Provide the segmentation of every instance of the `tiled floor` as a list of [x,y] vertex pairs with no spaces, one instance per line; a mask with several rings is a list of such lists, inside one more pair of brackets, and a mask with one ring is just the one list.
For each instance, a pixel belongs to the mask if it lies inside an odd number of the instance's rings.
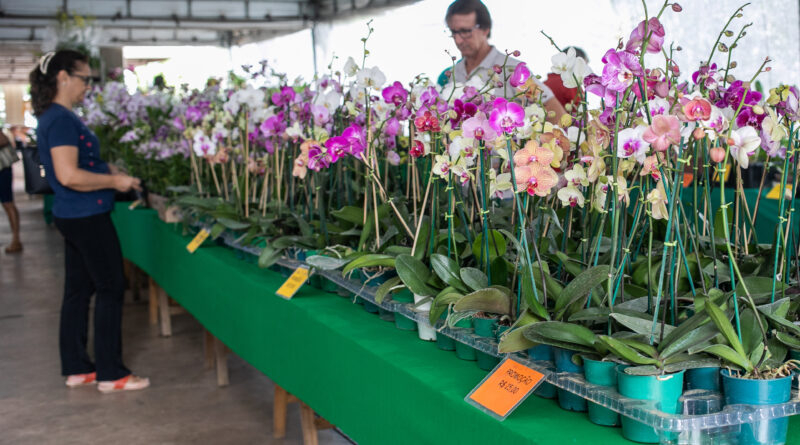
[[[93,387],[66,389],[61,376],[57,345],[58,320],[63,280],[63,242],[58,230],[45,224],[42,215],[42,201],[17,193],[17,204],[21,212],[24,252],[20,255],[7,255],[0,250],[0,444],[288,444],[301,444],[299,405],[290,405],[286,439],[272,440],[272,406],[273,384],[267,377],[236,356],[229,356],[230,387],[218,388],[214,371],[203,367],[203,329],[189,314],[173,316],[173,335],[169,338],[159,337],[157,327],[148,324],[146,294],[143,289],[141,301],[126,300],[123,325],[124,355],[127,366],[136,373],[151,378],[152,388],[137,392],[102,395]],[[320,444],[350,444],[336,431],[320,431]],[[4,214],[0,211],[0,247],[9,243],[11,234]]]

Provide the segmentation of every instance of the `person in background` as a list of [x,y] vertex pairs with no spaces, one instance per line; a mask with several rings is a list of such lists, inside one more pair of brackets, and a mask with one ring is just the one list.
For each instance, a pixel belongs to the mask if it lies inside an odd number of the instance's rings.
[[[565,87],[560,74],[553,73],[549,73],[547,78],[544,83],[553,93],[556,99],[565,107],[569,104],[576,106],[582,101],[581,97],[579,97],[577,88],[569,88]],[[588,63],[589,61],[585,51],[578,47],[567,47],[562,50],[563,53],[567,53],[572,48],[575,52],[576,57],[581,57]]]
[[13,189],[13,179],[12,164],[19,160],[13,140],[7,136],[5,132],[0,131],[0,202],[8,218],[10,227],[12,234],[12,241],[4,250],[6,254],[22,253],[23,247],[20,238],[20,220],[18,210],[14,202]]
[[[38,119],[37,138],[41,160],[47,179],[54,191],[53,213],[55,225],[65,239],[65,275],[64,296],[61,310],[59,344],[63,373],[69,388],[97,383],[101,392],[142,389],[149,386],[149,379],[135,376],[123,365],[121,327],[125,282],[120,244],[109,213],[113,209],[114,191],[126,192],[132,189],[140,189],[140,180],[116,171],[100,159],[99,139],[86,127],[72,110],[73,106],[81,102],[90,88],[91,74],[87,56],[69,49],[45,54],[30,75],[30,91],[34,113]],[[89,305],[92,294],[96,295],[94,317],[94,364],[87,353],[88,321]]]
[[[477,80],[482,84],[488,80],[495,66],[505,67],[508,76],[521,61],[508,56],[489,44],[488,40],[491,35],[492,21],[487,7],[479,0],[455,0],[447,9],[445,20],[457,47],[461,53],[462,59],[457,62],[450,73],[450,80],[460,84],[466,83],[477,76]],[[547,86],[533,78],[538,87],[542,90],[541,99],[543,105],[548,114],[548,121],[558,123],[565,110]],[[494,95],[502,98],[507,91],[511,95],[514,90],[507,84],[495,87]]]

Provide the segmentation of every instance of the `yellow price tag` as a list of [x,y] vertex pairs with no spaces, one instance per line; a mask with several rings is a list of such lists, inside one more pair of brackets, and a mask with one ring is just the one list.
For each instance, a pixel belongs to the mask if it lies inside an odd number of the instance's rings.
[[291,299],[307,280],[310,275],[310,271],[309,268],[305,266],[301,266],[295,270],[282,286],[277,290],[276,295],[286,299]]
[[142,204],[142,200],[136,200],[130,204],[128,208],[129,210],[133,210],[137,207]]
[[205,229],[201,229],[191,242],[187,245],[187,249],[189,253],[194,253],[202,244],[208,237],[211,233]]
[[[781,184],[777,184],[771,189],[766,196],[767,199],[780,200],[781,194]],[[791,199],[792,193],[792,185],[787,183],[786,188],[786,199]]]
[[[730,176],[732,169],[733,169],[731,165],[727,165],[725,169],[724,177],[723,182],[727,182]],[[713,181],[717,182],[721,182],[719,173],[718,171],[714,173]]]

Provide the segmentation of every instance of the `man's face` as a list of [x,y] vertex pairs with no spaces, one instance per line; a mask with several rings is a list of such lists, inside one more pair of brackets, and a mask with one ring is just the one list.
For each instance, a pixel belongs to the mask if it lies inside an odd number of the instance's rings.
[[489,29],[484,29],[476,28],[476,13],[472,12],[468,14],[455,14],[450,17],[447,24],[453,36],[455,43],[463,57],[470,57],[474,56],[486,45],[488,45],[488,39]]

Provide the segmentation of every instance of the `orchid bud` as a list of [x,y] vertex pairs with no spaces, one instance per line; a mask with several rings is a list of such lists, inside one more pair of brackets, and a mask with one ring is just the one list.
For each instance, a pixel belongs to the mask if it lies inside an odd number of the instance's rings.
[[732,37],[733,35],[733,31],[727,30],[726,30],[724,34],[728,37]]
[[735,140],[732,138],[727,138],[726,143],[730,146],[735,145]]
[[730,83],[734,83],[736,79],[735,78],[733,75],[728,75],[726,78],[726,82]]
[[703,129],[699,127],[694,129],[692,134],[695,140],[699,140],[703,138],[705,135],[705,133]]
[[725,157],[726,151],[720,147],[715,147],[711,149],[710,148],[709,153],[710,159],[714,162],[719,163],[723,161]]
[[730,66],[731,69],[736,68],[738,64],[736,61],[732,61],[729,66]]
[[682,11],[682,7],[677,3],[673,3],[671,6],[672,10],[675,12],[680,12]]
[[516,51],[513,51],[512,55],[515,57],[519,57],[521,54],[522,53],[518,50],[514,50]]
[[766,67],[764,71],[767,72],[771,71],[772,69],[772,67]]
[[494,64],[493,69],[496,74],[501,74],[502,72],[502,67],[499,65],[495,65]]
[[766,112],[765,111],[762,106],[756,105],[752,107],[753,112],[758,115],[762,115]]
[[496,82],[495,86],[498,88],[502,88],[503,86],[503,82],[497,81],[499,82]]

